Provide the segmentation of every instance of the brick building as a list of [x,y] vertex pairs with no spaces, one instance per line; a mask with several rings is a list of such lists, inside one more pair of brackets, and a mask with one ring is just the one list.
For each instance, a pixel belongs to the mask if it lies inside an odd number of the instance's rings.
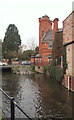
[[63,43],[66,48],[66,60],[68,64],[68,66],[66,70],[65,78],[63,82],[64,85],[69,89],[73,90],[74,92],[74,10],[63,22]]
[[61,62],[62,58],[63,52],[63,29],[61,27],[60,30],[59,28],[55,34],[55,37],[53,43],[52,56],[53,60],[58,60],[56,61],[60,63],[57,64],[61,65],[62,60]]
[[34,62],[34,63],[36,66],[40,66],[49,65],[51,61],[52,57],[52,46],[54,39],[55,33],[58,29],[58,18],[55,18],[52,22],[50,19],[46,14],[44,17],[43,15],[40,19],[39,17],[39,55],[38,53],[35,57],[33,56],[31,57],[31,61]]

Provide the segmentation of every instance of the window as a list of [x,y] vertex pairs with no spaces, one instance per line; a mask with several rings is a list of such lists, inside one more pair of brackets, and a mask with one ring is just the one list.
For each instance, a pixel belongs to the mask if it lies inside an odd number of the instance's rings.
[[38,63],[38,58],[36,58],[35,62]]
[[52,41],[50,41],[48,45],[48,48],[52,48]]
[[42,58],[40,58],[40,63],[42,63]]

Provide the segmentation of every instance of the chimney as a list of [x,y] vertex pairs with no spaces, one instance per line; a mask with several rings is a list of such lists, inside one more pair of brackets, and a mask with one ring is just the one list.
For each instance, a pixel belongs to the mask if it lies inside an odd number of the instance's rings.
[[55,18],[53,22],[54,23],[53,28],[54,31],[56,32],[58,29],[58,23],[59,19],[57,18]]

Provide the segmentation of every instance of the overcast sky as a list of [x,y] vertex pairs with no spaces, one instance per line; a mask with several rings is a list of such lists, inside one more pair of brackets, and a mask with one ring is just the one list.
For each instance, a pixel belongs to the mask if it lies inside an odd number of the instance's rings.
[[36,44],[38,44],[39,38],[39,25],[38,18],[43,16],[43,15],[47,14],[50,18],[52,20],[57,17],[58,19],[59,17],[59,28],[62,27],[62,22],[72,11],[72,4],[73,0],[0,0],[0,39],[4,40],[3,39],[6,31],[6,29],[9,25],[10,24],[15,24],[19,31],[20,37],[21,35],[22,44],[26,44],[27,46],[28,41],[32,40],[32,39],[34,40]]

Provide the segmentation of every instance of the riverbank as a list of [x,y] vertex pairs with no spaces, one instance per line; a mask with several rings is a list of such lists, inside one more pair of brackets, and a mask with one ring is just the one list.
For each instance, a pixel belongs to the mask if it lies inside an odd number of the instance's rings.
[[31,66],[25,66],[21,65],[19,66],[14,67],[16,68],[12,68],[13,73],[16,74],[30,74],[35,73],[31,70]]

